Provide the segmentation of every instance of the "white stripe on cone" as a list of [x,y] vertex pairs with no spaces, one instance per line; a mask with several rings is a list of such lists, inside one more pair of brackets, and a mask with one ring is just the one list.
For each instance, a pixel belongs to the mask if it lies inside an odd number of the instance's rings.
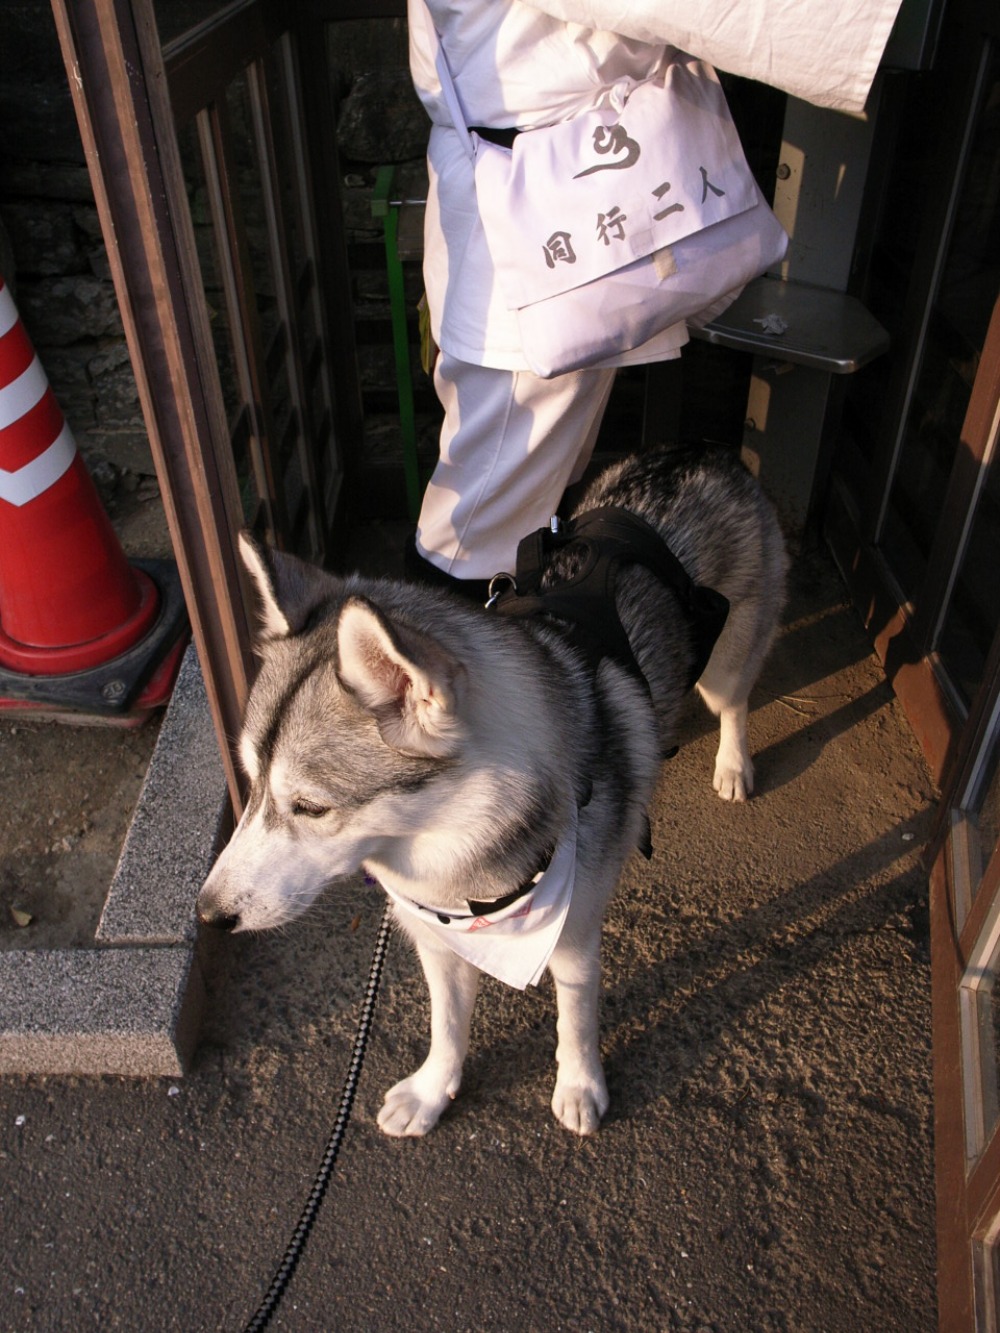
[[[65,419],[62,429],[54,441],[31,461],[15,471],[9,471],[0,467],[0,499],[20,508],[35,499],[62,477],[72,464],[76,454],[76,442]],[[7,428],[19,420],[38,404],[50,389],[44,369],[36,355],[24,372],[0,389],[0,430]],[[0,286],[0,338],[14,328],[19,318],[16,306],[7,286]]]
[[10,472],[0,468],[0,499],[17,507],[21,507],[40,496],[61,478],[73,463],[76,453],[76,443],[70,427],[64,423],[63,429],[52,444],[33,460],[14,472]]
[[49,387],[48,380],[39,360],[37,354],[28,367],[18,376],[0,390],[0,430],[4,429],[16,422],[39,403]]

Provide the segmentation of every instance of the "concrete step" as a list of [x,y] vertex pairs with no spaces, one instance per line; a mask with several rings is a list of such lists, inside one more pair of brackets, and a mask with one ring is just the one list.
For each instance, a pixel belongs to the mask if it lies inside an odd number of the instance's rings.
[[181,1075],[196,1042],[204,992],[194,909],[196,894],[213,861],[228,810],[226,785],[200,669],[193,648],[187,650],[110,887],[93,949],[0,952],[0,1073]]

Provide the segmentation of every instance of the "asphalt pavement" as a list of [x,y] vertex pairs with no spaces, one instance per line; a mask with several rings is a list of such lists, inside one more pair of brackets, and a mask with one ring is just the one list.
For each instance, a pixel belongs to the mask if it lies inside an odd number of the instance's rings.
[[[552,986],[519,994],[487,981],[478,1004],[464,1090],[426,1141],[390,1141],[374,1125],[383,1092],[424,1057],[428,1010],[419,965],[400,939],[392,941],[353,1118],[313,1232],[272,1327],[293,1330],[749,1330],[931,1330],[936,1328],[928,942],[922,849],[935,796],[917,747],[825,554],[797,559],[785,629],[751,703],[759,791],[747,805],[728,806],[712,794],[713,725],[693,699],[679,756],[666,765],[652,816],[654,859],[633,858],[607,918],[601,1034],[612,1104],[600,1134],[582,1141],[560,1129],[549,1112],[555,1039]],[[308,918],[276,934],[223,941],[209,964],[206,1016],[191,1067],[182,1078],[6,1076],[0,1082],[0,1329],[241,1330],[258,1307],[303,1207],[336,1114],[382,906],[380,891],[358,879],[332,893]]]

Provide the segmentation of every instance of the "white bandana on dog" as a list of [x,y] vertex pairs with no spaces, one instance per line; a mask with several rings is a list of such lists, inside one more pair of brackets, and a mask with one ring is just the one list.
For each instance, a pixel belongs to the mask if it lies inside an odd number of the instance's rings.
[[382,885],[400,911],[418,920],[458,955],[482,971],[519,990],[539,983],[563,929],[575,882],[577,824],[575,807],[571,827],[557,848],[547,869],[537,877],[530,891],[499,911],[480,914],[456,914],[421,905]]

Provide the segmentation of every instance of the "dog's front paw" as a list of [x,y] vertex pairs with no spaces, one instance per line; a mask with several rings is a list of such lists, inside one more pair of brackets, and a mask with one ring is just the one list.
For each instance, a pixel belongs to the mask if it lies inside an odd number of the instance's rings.
[[377,1118],[378,1126],[387,1134],[394,1137],[423,1136],[435,1126],[444,1110],[454,1098],[457,1086],[453,1090],[437,1081],[433,1084],[419,1071],[389,1089]]
[[746,801],[753,792],[753,767],[751,763],[732,765],[720,759],[716,765],[713,783],[714,789],[723,800],[740,802]]
[[609,1106],[609,1098],[602,1073],[578,1083],[557,1081],[551,1105],[555,1117],[567,1129],[580,1135],[588,1135],[597,1131],[601,1119]]

